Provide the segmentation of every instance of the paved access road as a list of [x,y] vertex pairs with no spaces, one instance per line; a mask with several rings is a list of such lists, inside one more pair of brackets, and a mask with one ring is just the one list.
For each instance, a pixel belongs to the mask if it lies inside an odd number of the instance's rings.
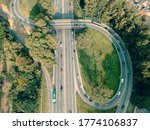
[[[98,109],[108,109],[112,108],[117,105],[117,111],[115,112],[125,112],[130,98],[132,87],[132,66],[131,62],[130,57],[126,48],[120,37],[110,28],[103,24],[98,24],[98,23],[86,20],[72,20],[73,18],[73,7],[71,3],[67,0],[54,0],[54,2],[58,12],[56,12],[55,19],[64,19],[62,20],[54,20],[52,24],[56,30],[56,36],[58,40],[58,44],[56,52],[56,56],[57,62],[55,69],[54,82],[54,84],[58,84],[56,85],[57,95],[56,104],[51,105],[53,106],[52,112],[76,112],[76,107],[75,96],[71,96],[76,95],[75,92],[77,90],[82,99],[88,104]],[[96,29],[100,31],[106,35],[113,43],[117,50],[121,66],[121,70],[120,83],[119,88],[115,96],[106,103],[104,104],[97,103],[90,100],[91,99],[88,95],[84,90],[79,66],[78,57],[74,40],[73,41],[73,36],[74,34],[72,30],[73,29],[85,27],[86,26],[88,26]],[[10,7],[14,7],[12,13],[15,13],[16,17],[20,20],[17,20],[23,22],[25,21],[30,27],[32,24],[29,20],[27,23],[25,18],[24,20],[23,17],[18,17],[15,10],[19,10],[14,5]],[[63,91],[62,93],[62,89],[60,93],[60,88],[62,84],[63,86]],[[73,86],[77,85],[78,87],[76,88]],[[71,19],[69,20],[64,20],[66,19]],[[15,3],[15,0],[11,0],[14,1]]]

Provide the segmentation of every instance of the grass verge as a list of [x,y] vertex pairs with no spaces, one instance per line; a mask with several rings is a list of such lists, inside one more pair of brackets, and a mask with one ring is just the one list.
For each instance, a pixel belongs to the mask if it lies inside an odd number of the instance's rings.
[[[19,7],[24,17],[25,16],[26,18],[33,17],[29,15],[32,15],[29,13],[32,12],[32,9],[36,7],[36,4],[37,4],[37,0],[20,0],[20,6]],[[34,17],[35,13],[32,13]],[[33,12],[35,12],[34,10]],[[35,10],[35,9],[34,9]]]
[[130,101],[127,108],[127,113],[133,113],[135,108],[135,105],[130,102],[132,101]]
[[48,95],[48,91],[46,85],[46,81],[44,76],[42,76],[41,87],[41,111],[40,109],[41,113],[44,113],[49,112],[49,108],[50,110],[48,103],[49,105]]

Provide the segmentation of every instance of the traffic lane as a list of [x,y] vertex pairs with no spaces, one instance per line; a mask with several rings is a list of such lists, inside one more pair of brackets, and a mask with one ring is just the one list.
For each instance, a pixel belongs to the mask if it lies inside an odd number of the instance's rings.
[[73,48],[73,43],[72,30],[69,30],[68,34],[69,38],[69,46],[70,60],[70,75],[71,81],[70,79],[71,83],[70,88],[71,102],[71,112],[75,112],[74,103],[75,103],[74,99],[75,101],[74,96],[74,84],[73,69],[73,51],[72,46]]
[[61,33],[61,39],[60,37],[61,41],[61,42],[60,46],[61,48],[60,61],[60,66],[61,66],[60,70],[60,74],[61,82],[59,88],[60,93],[60,97],[61,101],[60,100],[61,107],[60,105],[61,109],[60,107],[61,111],[59,112],[64,112],[64,93],[63,88],[64,80],[63,82],[64,78],[64,60],[63,62],[64,53],[63,55],[64,51],[63,53],[64,43],[62,41],[63,40],[62,37],[62,30]]
[[70,94],[69,86],[70,82],[69,84],[70,79],[69,81],[69,74],[68,76],[69,72],[69,68],[68,57],[69,53],[68,55],[68,36],[66,34],[66,30],[64,30],[63,34],[64,32],[64,38],[65,52],[65,73],[64,71],[65,75],[65,84],[66,82],[65,87],[66,88],[65,91],[66,89],[65,94],[66,104],[65,109],[66,107],[66,112],[68,112],[70,105],[70,99],[68,98]]
[[59,84],[58,88],[59,98],[58,105],[59,103],[59,112],[63,112],[63,95],[61,90],[62,82],[63,72],[62,59],[62,45],[63,47],[62,38],[62,32],[60,29],[59,38],[59,73],[58,71],[59,75]]
[[57,58],[56,59],[55,72],[54,84],[56,88],[56,103],[53,102],[52,106],[53,104],[54,113],[57,112],[58,112],[58,103],[59,99],[58,90],[59,80],[59,76],[58,78],[59,74],[58,75],[59,71],[59,32],[60,31],[56,30],[56,35],[57,43],[56,56]]
[[73,96],[72,105],[72,111],[73,113],[77,111],[74,110],[76,110],[75,105],[76,107],[75,102],[75,98],[76,98],[75,94],[76,96],[75,91],[75,85],[74,81],[75,83],[74,78],[74,67],[73,69],[74,65],[74,54],[73,56],[74,50],[73,52],[74,48],[74,41],[73,37],[72,30],[70,30],[70,34],[71,42],[70,41],[71,47],[71,51],[70,49],[71,57],[72,57],[71,60],[71,65],[72,69],[71,67],[72,73],[72,77],[71,77],[73,81],[72,86],[72,91],[71,89],[72,93],[71,95]]
[[67,112],[66,108],[67,110],[67,95],[66,97],[67,93],[67,87],[66,83],[67,85],[66,80],[66,47],[65,40],[66,42],[65,37],[65,31],[63,28],[62,32],[62,36],[63,48],[63,58],[62,56],[63,60],[63,67],[64,71],[63,74],[64,72],[63,81],[63,86],[64,100],[64,112]]
[[121,103],[118,108],[117,112],[126,112],[127,108],[130,98],[130,97],[132,90],[132,82],[133,80],[131,76],[128,75],[133,75],[132,74],[132,66],[128,66],[130,65],[129,61],[130,63],[130,60],[127,60],[127,66],[128,64],[127,69],[128,67],[127,72],[128,76],[127,77],[128,77],[127,88],[127,89],[123,97],[123,99]]
[[67,105],[68,103],[67,108],[67,112],[70,112],[71,110],[71,100],[72,102],[71,97],[72,99],[71,94],[71,83],[72,79],[69,77],[71,77],[70,72],[70,52],[69,48],[70,50],[69,44],[70,40],[69,35],[69,30],[66,30],[65,35],[66,33],[65,37],[66,35],[66,44],[65,42],[66,46],[67,58],[66,56],[67,61],[66,66],[67,66],[66,70],[67,68],[67,76],[68,76],[66,80],[67,80],[68,83],[67,88],[67,100],[68,102]]

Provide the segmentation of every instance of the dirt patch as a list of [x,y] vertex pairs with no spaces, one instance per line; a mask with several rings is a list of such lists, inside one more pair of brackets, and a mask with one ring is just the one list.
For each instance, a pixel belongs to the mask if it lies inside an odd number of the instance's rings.
[[0,71],[1,73],[3,69],[2,65],[2,61],[0,59]]
[[7,13],[8,14],[9,14],[9,10],[7,6],[3,4],[0,4],[0,6],[3,12]]
[[31,33],[31,29],[32,31],[31,27],[25,27],[25,30],[28,35],[32,34]]
[[[2,4],[0,4],[0,7],[4,13],[9,14],[10,14],[9,9],[6,5]],[[10,23],[10,28],[13,29],[14,29],[14,20],[12,19],[8,19],[9,25]]]
[[14,20],[12,19],[8,19],[10,26],[11,29],[14,29]]
[[10,87],[10,83],[6,82],[6,84],[5,82],[2,88],[3,94],[3,95],[1,99],[1,106],[2,112],[7,113],[9,109],[8,104],[8,99],[7,101]]

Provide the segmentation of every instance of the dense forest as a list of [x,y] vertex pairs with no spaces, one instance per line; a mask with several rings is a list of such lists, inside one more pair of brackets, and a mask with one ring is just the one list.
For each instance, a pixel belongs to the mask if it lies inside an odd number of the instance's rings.
[[[10,72],[6,72],[11,84],[11,86],[9,94],[9,102],[11,103],[12,107],[12,112],[37,112],[38,110],[38,99],[39,95],[38,90],[39,90],[41,74],[41,70],[39,64],[35,63],[31,56],[29,54],[27,48],[25,48],[22,44],[17,42],[14,38],[15,37],[11,34],[11,30],[9,30],[9,26],[7,22],[2,18],[0,18],[0,34],[1,42],[0,40],[1,47],[1,58],[3,58],[2,56],[6,56],[5,57],[9,62]],[[5,64],[8,65],[8,63]]]
[[16,37],[13,32],[9,27],[9,23],[7,21],[0,17],[0,55],[1,59],[5,59],[6,65],[9,66],[10,70],[9,72],[2,72],[1,76],[5,77],[7,79],[9,78],[10,85],[9,92],[9,105],[12,106],[11,111],[12,112],[33,112],[39,112],[40,98],[40,88],[42,72],[41,71],[41,63],[48,64],[52,65],[54,62],[54,49],[56,45],[55,41],[51,34],[51,28],[48,24],[52,17],[53,10],[52,5],[48,0],[39,0],[38,3],[41,8],[42,8],[42,12],[35,18],[35,23],[36,25],[34,29],[31,34],[27,37],[26,42],[25,44],[19,43]]
[[41,12],[35,19],[34,21],[36,25],[32,33],[28,36],[26,40],[26,44],[29,49],[29,51],[32,57],[36,60],[46,65],[52,65],[54,62],[54,49],[56,48],[56,44],[55,40],[52,36],[52,30],[50,25],[49,24],[50,20],[52,20],[53,10],[53,8],[51,2],[47,0],[40,0],[38,4],[39,4],[42,11]]
[[93,19],[101,23],[101,22],[106,24],[111,27],[120,35],[127,47],[130,54],[132,60],[134,84],[133,85],[132,102],[136,105],[141,108],[150,106],[150,34],[149,27],[146,22],[146,17],[139,14],[139,10],[137,8],[133,7],[131,8],[127,2],[120,0],[79,0],[81,6],[85,16],[86,17]]

